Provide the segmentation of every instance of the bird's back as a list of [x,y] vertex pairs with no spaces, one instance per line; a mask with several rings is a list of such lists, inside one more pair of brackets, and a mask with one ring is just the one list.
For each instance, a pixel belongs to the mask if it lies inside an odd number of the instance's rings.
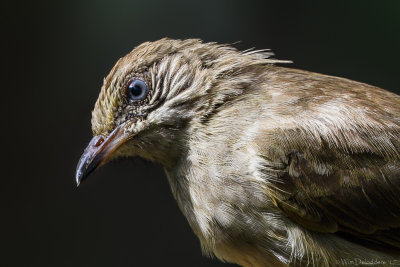
[[[188,189],[192,214],[192,226],[206,248],[212,250],[219,257],[229,261],[236,257],[232,253],[234,247],[243,247],[244,254],[241,260],[245,265],[272,263],[271,258],[277,258],[285,262],[328,264],[353,257],[387,259],[400,253],[400,198],[400,97],[379,88],[345,79],[292,69],[270,66],[254,69],[254,80],[244,86],[243,93],[220,106],[209,116],[193,124],[188,156],[185,160],[184,168],[188,169]],[[264,251],[270,260],[259,258],[259,251]],[[213,90],[223,90],[230,85],[221,84]]]

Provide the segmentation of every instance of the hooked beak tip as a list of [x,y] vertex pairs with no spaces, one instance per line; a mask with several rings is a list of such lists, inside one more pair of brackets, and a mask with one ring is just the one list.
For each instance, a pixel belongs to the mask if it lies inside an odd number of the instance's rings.
[[76,173],[76,182],[78,188],[81,182],[81,172],[78,170]]
[[80,159],[77,166],[75,178],[78,187],[84,179],[91,173],[100,166],[102,162],[106,157],[102,154],[103,148],[101,145],[104,141],[104,138],[101,136],[95,136],[91,141],[85,150]]
[[112,159],[114,151],[128,139],[128,135],[124,132],[123,127],[125,125],[120,125],[113,130],[107,137],[103,136],[94,136],[86,148],[79,161],[77,166],[75,178],[78,186],[94,171],[103,165],[111,159]]

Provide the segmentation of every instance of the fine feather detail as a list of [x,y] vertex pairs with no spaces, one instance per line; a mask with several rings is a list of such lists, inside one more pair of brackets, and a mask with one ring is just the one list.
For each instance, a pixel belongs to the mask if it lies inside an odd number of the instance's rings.
[[[276,66],[275,63],[290,63],[290,61],[273,59],[272,51],[250,49],[241,52],[231,46],[203,42],[197,39],[181,40],[162,39],[158,41],[144,43],[118,61],[105,80],[92,116],[92,127],[94,134],[107,136],[115,127],[129,120],[133,121],[125,131],[131,135],[129,141],[115,152],[115,156],[138,156],[161,163],[165,168],[172,192],[189,223],[201,242],[204,253],[245,266],[327,266],[340,265],[343,260],[351,258],[391,260],[400,254],[400,97],[383,89],[346,79]],[[150,86],[149,97],[139,104],[126,101],[124,86],[129,79],[139,76]]]

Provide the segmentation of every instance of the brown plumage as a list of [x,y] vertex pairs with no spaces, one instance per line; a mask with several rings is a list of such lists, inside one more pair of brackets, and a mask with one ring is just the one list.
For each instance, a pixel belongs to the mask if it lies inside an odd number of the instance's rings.
[[226,261],[246,266],[333,266],[357,259],[382,262],[389,265],[400,253],[400,97],[383,89],[346,79],[272,65],[283,61],[271,59],[269,51],[252,51],[240,52],[229,46],[192,40],[162,40],[144,43],[119,60],[105,80],[92,116],[92,128],[95,136],[82,157],[77,170],[78,183],[97,167],[118,156],[139,156],[162,164],[178,204],[201,243],[205,253]]

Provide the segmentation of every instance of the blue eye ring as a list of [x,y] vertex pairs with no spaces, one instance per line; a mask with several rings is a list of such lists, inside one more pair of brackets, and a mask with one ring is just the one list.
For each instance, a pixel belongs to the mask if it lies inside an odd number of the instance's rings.
[[137,101],[145,99],[148,93],[148,88],[146,84],[143,80],[139,79],[133,79],[128,83],[127,90],[127,94],[130,100]]

